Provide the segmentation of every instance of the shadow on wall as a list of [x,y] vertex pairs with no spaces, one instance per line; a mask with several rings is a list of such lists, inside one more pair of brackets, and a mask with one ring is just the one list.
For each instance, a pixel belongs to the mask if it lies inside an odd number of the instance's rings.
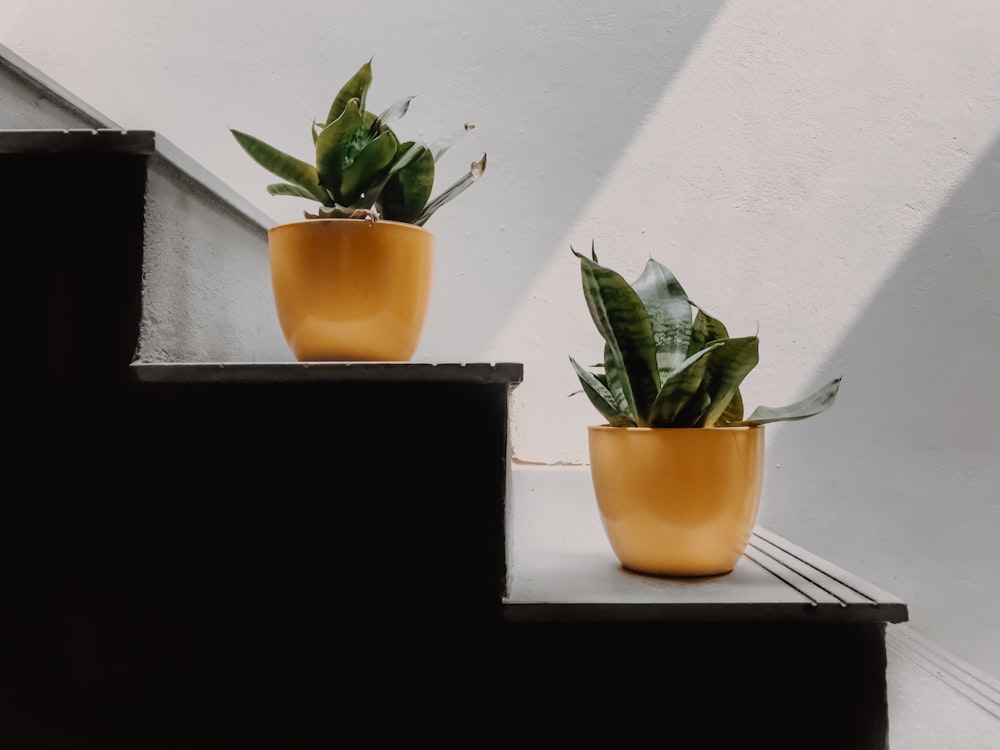
[[900,596],[908,602],[913,627],[992,675],[1000,675],[1000,594],[1000,396],[997,389],[1000,362],[1000,146],[999,138],[907,253],[820,373],[843,373],[844,381],[835,409],[813,420],[773,429],[760,523]]
[[[520,297],[551,260],[551,253],[565,253],[562,237],[618,165],[624,152],[656,107],[726,2],[714,0],[702,3],[643,3],[621,12],[614,9],[574,17],[571,21],[546,18],[528,30],[510,26],[510,12],[499,5],[485,17],[482,10],[468,11],[483,36],[481,47],[491,74],[491,100],[508,114],[496,114],[495,119],[511,125],[489,136],[489,182],[469,192],[490,203],[490,214],[499,218],[501,242],[527,243],[552,252],[518,252],[516,264],[494,253],[467,252],[441,255],[442,263],[455,264],[441,270],[441,277],[463,278],[463,283],[436,286],[423,348],[437,355],[437,345],[459,352],[479,351],[490,344],[481,339],[482,332],[501,332]],[[468,330],[468,341],[458,340],[450,317],[470,309],[476,310],[477,326]],[[544,221],[529,228],[503,224],[520,222],[526,206],[545,206]],[[441,248],[468,247],[468,236],[447,237],[447,222],[435,225]],[[507,290],[491,304],[484,304],[483,290]],[[529,164],[519,161],[518,154],[538,155]],[[517,102],[518,119],[508,115],[513,102]],[[442,343],[433,341],[434,331],[442,331]]]

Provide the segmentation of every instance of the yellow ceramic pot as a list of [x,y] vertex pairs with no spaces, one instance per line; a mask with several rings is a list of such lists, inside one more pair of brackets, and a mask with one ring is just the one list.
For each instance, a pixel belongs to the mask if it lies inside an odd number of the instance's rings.
[[589,427],[589,447],[592,479],[601,520],[612,549],[623,566],[634,571],[658,576],[695,577],[718,575],[731,571],[744,552],[756,522],[762,488],[764,447],[763,426],[723,428],[624,428],[594,425]]
[[298,361],[407,361],[412,357],[419,342],[427,310],[432,280],[434,235],[420,226],[397,222],[350,219],[309,219],[273,226],[268,233],[272,285],[279,322],[288,345]]

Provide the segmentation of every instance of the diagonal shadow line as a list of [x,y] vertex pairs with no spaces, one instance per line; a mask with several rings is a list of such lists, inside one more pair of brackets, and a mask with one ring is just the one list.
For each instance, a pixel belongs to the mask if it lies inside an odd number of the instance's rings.
[[1000,546],[995,541],[1000,522],[1000,402],[995,385],[1000,369],[1000,140],[999,136],[909,250],[820,371],[844,373],[844,382],[835,408],[816,419],[773,430],[760,523],[887,587],[909,602],[911,613],[939,636],[946,647],[993,674],[1000,674],[1000,652],[994,640],[1000,629]]
[[[460,278],[463,283],[436,285],[422,348],[436,353],[440,345],[466,355],[489,348],[526,291],[525,279],[535,279],[555,252],[566,252],[560,241],[620,161],[622,155],[726,3],[722,0],[693,4],[670,2],[623,6],[621,12],[596,16],[585,37],[541,47],[529,34],[486,42],[486,46],[503,45],[511,63],[491,71],[491,97],[502,109],[520,112],[520,117],[505,116],[514,127],[507,132],[490,134],[490,180],[475,188],[476,200],[489,201],[489,213],[502,223],[523,221],[526,207],[545,206],[541,221],[515,237],[527,238],[539,252],[510,251],[517,263],[504,262],[507,248],[497,246],[501,259],[473,252],[441,254],[441,277]],[[468,236],[445,237],[445,222],[437,224],[440,247],[468,247]],[[449,320],[467,310],[475,310],[477,326],[456,331]],[[483,289],[498,297],[484,305]],[[530,164],[519,160],[523,154],[531,154]],[[433,341],[437,331],[441,331],[441,342]]]

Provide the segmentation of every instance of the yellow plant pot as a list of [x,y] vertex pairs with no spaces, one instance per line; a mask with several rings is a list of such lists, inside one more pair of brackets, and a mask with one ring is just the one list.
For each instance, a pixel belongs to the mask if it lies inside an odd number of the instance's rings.
[[398,222],[349,219],[309,219],[275,226],[268,231],[271,277],[278,319],[286,341],[298,361],[407,361],[413,356],[421,336],[429,300],[433,269],[434,235],[422,227]]
[[614,553],[624,567],[637,572],[661,576],[700,577],[729,573],[743,554],[756,522],[763,481],[764,435],[763,426],[723,428],[630,428],[592,425],[588,429],[591,473],[601,521]]

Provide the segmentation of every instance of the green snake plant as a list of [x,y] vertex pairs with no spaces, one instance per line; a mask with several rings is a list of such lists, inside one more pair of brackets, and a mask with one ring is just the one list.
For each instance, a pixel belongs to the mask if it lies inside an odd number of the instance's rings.
[[239,145],[261,166],[284,181],[266,186],[270,195],[305,198],[320,204],[316,213],[304,212],[306,219],[333,218],[379,218],[423,226],[432,214],[466,189],[482,175],[486,165],[486,154],[471,164],[469,172],[431,200],[437,161],[459,137],[475,127],[468,123],[449,142],[440,144],[434,152],[428,144],[411,141],[401,142],[390,125],[405,115],[414,96],[407,97],[376,115],[366,109],[368,92],[372,82],[372,67],[369,59],[343,86],[334,99],[322,124],[312,122],[313,163],[301,160],[243,132],[229,128]]
[[731,337],[723,323],[690,300],[673,273],[651,257],[638,278],[631,285],[617,272],[600,264],[592,245],[590,258],[570,249],[580,261],[583,292],[592,319],[605,342],[602,363],[586,368],[570,356],[570,361],[588,398],[610,425],[618,427],[699,428],[758,425],[773,422],[805,419],[824,411],[834,403],[842,378],[835,378],[807,398],[784,407],[759,406],[745,419],[740,385],[758,362],[758,336]]

